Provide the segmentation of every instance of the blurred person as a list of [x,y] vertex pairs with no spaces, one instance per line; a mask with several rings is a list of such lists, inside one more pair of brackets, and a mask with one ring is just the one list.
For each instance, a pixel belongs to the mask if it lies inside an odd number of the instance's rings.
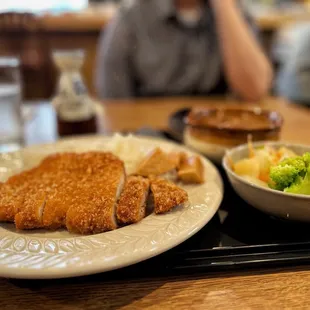
[[308,105],[310,106],[310,23],[302,23],[287,27],[279,32],[274,48],[274,58],[278,61],[280,68],[278,75],[276,79],[276,84],[275,88],[278,95],[297,103]]
[[272,80],[272,69],[259,44],[256,37],[257,32],[254,25],[242,9],[238,0],[139,0],[130,1],[130,5],[121,8],[118,14],[105,30],[100,39],[97,56],[96,79],[96,87],[98,95],[102,98],[119,98],[160,96],[224,94],[229,90],[245,100],[259,100],[267,94]]

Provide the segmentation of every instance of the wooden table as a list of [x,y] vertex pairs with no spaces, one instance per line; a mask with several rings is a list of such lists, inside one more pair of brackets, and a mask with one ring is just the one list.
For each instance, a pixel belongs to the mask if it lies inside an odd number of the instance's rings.
[[257,16],[255,19],[257,24],[262,31],[275,31],[279,29],[284,26],[286,26],[289,24],[300,22],[309,22],[310,20],[310,13],[309,9],[308,9],[303,12],[295,13],[287,12],[285,13],[277,12],[266,14],[267,15]]
[[[254,272],[208,274],[201,276],[182,276],[171,278],[141,279],[126,281],[115,280],[106,274],[102,274],[76,279],[45,281],[0,280],[0,309],[53,309],[61,310],[82,309],[228,309],[251,309],[308,308],[308,293],[310,289],[310,270],[308,266],[303,267]],[[105,116],[101,118],[104,123],[103,130],[107,131],[114,130],[136,129],[146,125],[158,128],[167,128],[167,117],[173,112],[183,107],[202,106],[216,106],[224,104],[236,105],[238,103],[228,100],[215,100],[178,98],[180,99],[163,99],[105,103]],[[261,103],[261,107],[279,110],[285,118],[285,124],[283,130],[283,139],[310,144],[310,109],[292,105],[280,100],[269,99]],[[26,134],[29,144],[56,140],[53,112],[48,104],[40,104],[34,107],[35,117],[26,127]]]
[[[71,32],[82,31],[86,32],[91,31],[97,31],[106,25],[117,12],[117,6],[113,7],[111,6],[105,7],[104,4],[100,10],[90,7],[85,11],[74,13],[69,13],[58,15],[43,15],[39,17],[41,28],[46,31],[58,31]],[[276,30],[289,23],[303,21],[310,21],[310,12],[309,8],[306,8],[298,12],[275,10],[254,16],[254,20],[262,31],[271,30]]]
[[[144,99],[128,101],[107,101],[103,103],[104,112],[100,119],[102,133],[117,131],[128,131],[137,129],[146,126],[161,129],[167,129],[169,115],[178,110],[183,108],[197,106],[215,106],[224,105],[248,107],[252,107],[259,106],[266,109],[273,109],[281,112],[285,120],[282,135],[284,140],[293,142],[310,144],[310,136],[309,132],[310,126],[310,109],[308,108],[288,103],[283,100],[271,98],[257,104],[252,103],[247,104],[234,101],[228,98],[224,99],[215,99],[199,98],[195,99],[181,98],[170,99],[160,98],[154,99]],[[34,118],[26,127],[26,143],[28,144],[51,142],[57,139],[55,120],[55,116],[52,107],[46,102],[42,104],[35,104],[30,105],[34,108]]]

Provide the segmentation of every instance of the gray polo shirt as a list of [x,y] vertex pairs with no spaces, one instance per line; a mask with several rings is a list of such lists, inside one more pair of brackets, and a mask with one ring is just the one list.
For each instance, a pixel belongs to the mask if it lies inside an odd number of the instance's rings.
[[96,87],[98,95],[102,98],[127,98],[139,96],[157,96],[205,94],[211,93],[219,89],[224,92],[226,87],[223,75],[221,56],[214,18],[212,11],[207,4],[199,24],[193,28],[188,28],[178,21],[177,15],[172,0],[137,0],[127,6],[121,8],[117,15],[102,34],[100,38],[97,56],[96,77]]

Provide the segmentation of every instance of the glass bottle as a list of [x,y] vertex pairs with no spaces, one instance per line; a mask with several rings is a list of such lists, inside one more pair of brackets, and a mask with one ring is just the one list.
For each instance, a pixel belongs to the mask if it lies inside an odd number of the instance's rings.
[[97,122],[95,108],[95,103],[89,95],[81,75],[80,71],[84,61],[84,50],[69,50],[67,51],[53,51],[53,57],[54,61],[60,73],[56,95],[52,102],[57,114],[57,124],[59,136],[63,136],[96,133],[97,131]]

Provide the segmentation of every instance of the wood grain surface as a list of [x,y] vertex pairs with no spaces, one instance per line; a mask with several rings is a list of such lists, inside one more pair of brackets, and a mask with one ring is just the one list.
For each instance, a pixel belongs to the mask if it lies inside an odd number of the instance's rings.
[[0,280],[0,309],[53,309],[61,310],[84,309],[190,309],[308,309],[308,293],[310,289],[310,271],[296,271],[289,271],[265,274],[252,274],[246,273],[242,275],[223,274],[219,276],[206,275],[198,278],[181,276],[174,278],[145,279],[130,281],[114,281],[102,275],[73,279],[53,281]]
[[[36,281],[0,279],[0,309],[53,309],[57,310],[88,309],[208,309],[309,309],[308,297],[310,286],[310,267],[304,266],[299,268],[275,269],[256,271],[247,271],[235,273],[207,274],[199,277],[187,276],[181,276],[170,278],[137,279],[133,280],[116,280],[112,274],[102,274],[74,279],[66,279],[45,281],[41,280]],[[215,106],[227,104],[245,107],[256,105],[239,103],[231,100],[201,99],[196,100],[183,98],[167,99],[152,99],[154,100],[123,101],[105,102],[105,113],[101,120],[105,131],[132,129],[147,125],[156,128],[167,128],[167,119],[171,113],[183,107],[200,106]],[[289,104],[279,99],[271,98],[261,103],[262,107],[280,111],[284,115],[283,139],[310,144],[310,109]],[[57,138],[55,132],[54,115],[50,105],[46,104],[32,105],[34,116],[26,126],[26,134],[29,144],[52,141]]]
[[105,102],[105,117],[103,121],[105,129],[109,131],[136,129],[144,126],[148,126],[156,128],[166,129],[168,125],[168,116],[182,108],[191,107],[205,107],[228,106],[240,108],[250,108],[259,107],[263,109],[267,109],[279,111],[282,115],[284,119],[284,123],[282,133],[282,139],[293,142],[300,143],[310,143],[310,136],[309,132],[310,126],[310,109],[305,107],[289,103],[284,100],[272,98],[267,99],[259,103],[242,103],[229,98],[223,99],[209,99],[205,98],[193,99],[183,98],[165,99],[158,98],[150,100],[141,99],[141,100],[122,102],[123,101]]
[[[118,9],[118,5],[101,4],[99,5],[91,5],[87,8],[78,12],[68,12],[60,14],[48,14],[38,15],[36,18],[42,31],[53,32],[91,32],[93,31],[98,32],[114,17]],[[257,14],[254,18],[257,24],[262,31],[275,31],[281,27],[293,22],[310,21],[310,10],[306,7],[303,11],[301,10],[297,12],[291,11],[272,10]],[[13,26],[11,30],[15,30]]]
[[299,12],[295,13],[287,11],[286,13],[277,12],[262,14],[261,16],[257,16],[256,18],[256,22],[259,27],[262,31],[276,31],[282,27],[286,26],[290,24],[301,22],[309,22],[310,20],[310,11],[306,8],[304,12]]
[[[61,15],[47,15],[40,17],[42,29],[46,31],[67,31],[71,32],[82,31],[97,31],[104,27],[115,14],[112,9],[106,10],[104,8],[100,11],[92,10],[88,13],[83,12],[77,13],[68,13]],[[310,21],[310,11],[305,9],[305,11],[296,13],[292,12],[286,12],[276,11],[259,15],[254,18],[257,24],[262,31],[274,31],[290,23],[306,21]]]
[[[103,116],[99,116],[102,132],[129,131],[133,131],[142,127],[152,127],[158,129],[167,129],[169,116],[180,109],[194,107],[206,107],[227,106],[241,108],[250,108],[259,107],[263,109],[275,110],[280,112],[284,119],[284,123],[282,131],[282,139],[288,142],[303,143],[310,144],[310,108],[290,103],[284,100],[275,98],[270,98],[258,103],[245,103],[227,98],[198,98],[192,99],[182,97],[180,98],[164,98],[115,101],[106,101],[102,104],[104,111]],[[50,105],[46,102],[41,104],[33,104],[35,117],[26,127],[26,140],[27,144],[42,143],[54,141],[57,137],[56,132],[54,111]]]

